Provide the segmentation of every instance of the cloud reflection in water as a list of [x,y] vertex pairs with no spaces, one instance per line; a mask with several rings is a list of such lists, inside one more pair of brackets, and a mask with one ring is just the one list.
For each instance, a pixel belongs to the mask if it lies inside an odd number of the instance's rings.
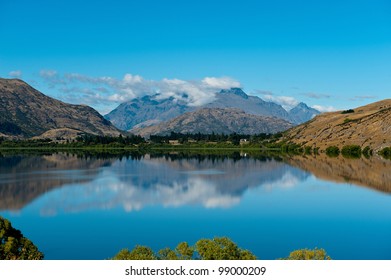
[[275,188],[285,188],[292,187],[308,177],[307,173],[291,167],[283,163],[272,160],[262,161],[251,159],[244,159],[237,161],[228,159],[221,162],[186,160],[173,161],[160,158],[156,159],[144,159],[139,161],[129,160],[115,162],[112,166],[103,168],[94,180],[90,182],[76,185],[69,185],[51,192],[41,199],[40,204],[41,215],[54,215],[59,212],[79,212],[94,209],[108,209],[121,208],[128,212],[137,211],[150,206],[176,207],[193,206],[201,206],[205,208],[228,208],[239,204],[246,191],[253,188],[264,188],[268,190]]

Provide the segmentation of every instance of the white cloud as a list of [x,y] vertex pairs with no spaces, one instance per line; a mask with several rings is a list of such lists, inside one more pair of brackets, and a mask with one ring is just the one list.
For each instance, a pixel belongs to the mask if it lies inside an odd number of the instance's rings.
[[[157,183],[148,188],[128,182],[122,182],[112,176],[107,178],[101,178],[85,184],[61,189],[56,191],[59,195],[52,196],[52,198],[45,203],[41,213],[46,216],[55,216],[60,210],[64,211],[77,213],[89,209],[112,209],[121,206],[126,212],[138,211],[146,207],[156,205],[161,205],[167,208],[175,208],[188,205],[200,205],[206,208],[228,208],[240,203],[241,198],[240,194],[225,192],[221,192],[218,186],[207,180],[200,178],[189,178],[179,181],[175,180],[168,184]],[[75,200],[71,197],[88,198]]]
[[9,72],[9,76],[15,78],[20,78],[22,75],[22,71],[20,70],[16,70]]
[[57,71],[53,70],[44,70],[46,69],[40,71],[40,76],[44,78],[52,78],[56,76],[57,76]]
[[299,184],[301,180],[297,176],[293,174],[289,171],[286,171],[281,178],[275,181],[268,183],[264,184],[264,187],[268,189],[280,188],[285,189],[289,189],[295,187]]
[[[255,92],[259,95],[261,95],[263,100],[274,102],[281,105],[282,107],[288,111],[298,105],[300,102],[293,97],[289,96],[280,96],[276,95],[269,91],[259,91],[259,90]],[[330,106],[319,105],[315,105],[313,106],[309,106],[321,112],[328,112],[337,111],[336,107]],[[317,99],[322,98],[327,98],[331,97],[329,95],[312,93],[306,93],[308,94],[303,94],[308,97]]]
[[117,93],[111,95],[106,98],[110,101],[117,102],[126,102],[126,101],[131,99],[135,97],[137,97],[131,89],[125,89],[127,90],[123,90],[121,94]]
[[219,89],[225,89],[236,88],[241,87],[240,83],[237,81],[231,78],[227,77],[215,78],[217,77],[205,77],[202,81],[203,84],[207,87],[209,87]]
[[310,93],[303,93],[304,96],[314,99],[320,99],[328,98],[332,97],[328,94],[324,94],[320,93],[308,92]]
[[316,105],[314,105],[311,107],[321,112],[330,112],[337,111],[338,109],[332,106]]
[[60,76],[56,70],[46,69],[42,69],[39,74],[42,79],[48,84],[49,88],[55,88],[59,86],[65,87],[63,86],[68,86],[68,84],[66,80]]
[[[120,103],[145,95],[153,95],[157,94],[157,98],[163,99],[170,97],[177,101],[181,101],[190,106],[200,106],[209,103],[215,99],[215,93],[222,89],[227,89],[233,87],[240,87],[240,83],[232,78],[226,77],[207,77],[201,80],[196,81],[192,81],[176,79],[169,79],[165,78],[159,81],[153,80],[147,80],[138,75],[126,74],[120,79],[105,76],[101,77],[92,77],[76,73],[69,73],[62,75],[58,74],[56,70],[41,70],[40,75],[47,84],[51,87],[58,87],[59,92],[66,93],[65,101],[72,102],[82,102],[90,104],[102,112],[107,110],[108,107],[114,107]],[[77,101],[76,98],[83,99],[82,101]],[[98,108],[100,106],[105,108]]]
[[370,99],[374,99],[378,97],[374,95],[362,95],[360,96],[355,96],[352,98],[350,98],[351,101],[355,101],[359,100],[360,101]]
[[289,110],[299,104],[299,101],[294,98],[295,97],[285,96],[278,96],[269,91],[257,91],[256,93],[260,94],[265,101],[269,101],[274,102],[282,106],[284,109]]
[[159,89],[159,94],[158,99],[162,99],[172,97],[178,101],[182,101],[186,103],[190,106],[200,106],[209,103],[215,99],[215,93],[217,89],[213,87],[210,87],[198,81],[188,81],[176,79],[164,79],[159,82],[155,82],[154,86]]
[[139,75],[125,74],[124,78],[123,79],[124,83],[127,84],[131,85],[139,83],[142,83],[143,82],[143,78],[140,76]]
[[280,104],[284,107],[288,107],[291,108],[299,104],[299,101],[294,98],[295,97],[285,96],[278,96],[274,98],[275,101]]

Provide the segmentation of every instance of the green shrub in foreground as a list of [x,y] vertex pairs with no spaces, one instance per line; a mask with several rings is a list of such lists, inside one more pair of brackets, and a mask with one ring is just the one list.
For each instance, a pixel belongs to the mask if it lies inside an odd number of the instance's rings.
[[216,237],[212,239],[202,239],[196,242],[194,246],[190,246],[187,242],[180,242],[175,249],[165,248],[158,251],[158,253],[154,253],[149,247],[141,246],[136,246],[131,252],[127,249],[122,250],[112,258],[115,260],[158,260],[156,259],[165,260],[193,260],[197,259],[206,260],[254,260],[257,258],[250,251],[239,248],[238,245],[226,237]]
[[316,248],[312,250],[310,249],[302,249],[291,252],[289,256],[285,258],[282,258],[282,260],[331,260],[330,255],[329,257],[324,249],[318,249]]
[[[113,257],[113,260],[253,260],[257,259],[255,255],[249,251],[238,247],[238,245],[226,237],[216,237],[212,239],[202,239],[196,242],[195,245],[191,246],[186,242],[179,243],[177,247],[173,250],[169,248],[160,249],[156,254],[148,247],[138,245],[131,251],[124,249],[120,251],[117,255]],[[325,249],[302,249],[291,252],[289,256],[280,260],[330,260],[331,258],[327,255]]]
[[6,219],[0,217],[0,260],[41,260],[44,256],[30,240],[24,237],[22,233],[18,230],[12,227],[11,223]]

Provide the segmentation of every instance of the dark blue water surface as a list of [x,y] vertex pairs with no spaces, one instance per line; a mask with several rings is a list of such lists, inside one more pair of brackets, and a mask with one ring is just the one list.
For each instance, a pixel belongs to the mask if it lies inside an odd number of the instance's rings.
[[[122,248],[131,248],[138,244],[149,246],[156,250],[166,247],[175,247],[180,241],[187,241],[191,244],[202,238],[212,238],[216,236],[227,236],[243,248],[250,249],[259,259],[274,259],[287,256],[293,249],[323,247],[333,259],[391,259],[391,187],[389,178],[390,162],[378,159],[374,162],[366,160],[343,160],[341,167],[337,159],[329,162],[311,159],[287,160],[239,155],[233,157],[215,156],[159,156],[115,157],[77,156],[61,154],[21,156],[10,155],[0,157],[0,215],[8,219],[44,253],[46,259],[106,259],[112,257]],[[367,171],[360,172],[354,173],[360,168]]]

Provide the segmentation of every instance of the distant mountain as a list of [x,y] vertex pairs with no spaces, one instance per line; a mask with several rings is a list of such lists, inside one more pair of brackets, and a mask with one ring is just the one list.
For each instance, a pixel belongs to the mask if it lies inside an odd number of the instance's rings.
[[234,133],[245,134],[274,133],[285,130],[292,127],[293,125],[287,121],[273,117],[263,116],[248,114],[241,110],[229,108],[224,109],[216,108],[204,108],[193,112],[189,112],[179,116],[169,121],[163,122],[156,125],[143,128],[136,128],[130,131],[133,133],[148,137],[150,135],[166,135],[171,133],[172,131],[180,133],[208,133],[229,134]]
[[[232,88],[228,90],[222,90],[215,94],[215,100],[202,106],[196,107],[187,105],[186,101],[186,94],[183,94],[183,101],[172,98],[160,99],[158,95],[146,96],[123,103],[111,112],[105,116],[109,120],[120,129],[127,130],[134,128],[140,128],[157,124],[161,122],[169,120],[186,112],[190,112],[204,108],[235,108],[243,110],[245,113],[266,116],[271,116],[286,120],[293,123],[300,123],[309,120],[315,114],[319,114],[319,112],[313,109],[308,107],[303,103],[303,106],[299,104],[297,109],[288,112],[281,106],[272,102],[267,102],[256,96],[249,96],[241,88]],[[310,114],[305,112],[310,110]]]
[[158,95],[148,96],[149,95],[143,97],[134,99],[128,102],[123,103],[104,117],[109,120],[117,127],[124,130],[129,130],[136,126],[139,127],[143,127],[153,125],[173,118],[186,112],[190,111],[194,108],[187,106],[185,102],[175,101],[172,97],[170,98],[159,100]]
[[320,113],[319,111],[306,105],[305,103],[301,102],[296,107],[292,108],[289,112],[290,119],[293,123],[298,124],[303,123],[309,120],[310,120],[317,115],[321,114]]
[[355,109],[322,114],[317,116],[310,121],[289,130],[285,136],[285,140],[309,146],[324,148],[333,145],[341,148],[345,145],[355,144],[363,147],[368,146],[375,150],[380,149],[384,147],[391,146],[391,98],[364,106]]
[[229,90],[222,90],[216,94],[216,100],[210,103],[203,106],[203,107],[208,108],[235,108],[240,109],[249,114],[268,116],[271,116],[290,121],[290,117],[286,110],[282,106],[272,102],[267,102],[258,97],[254,96],[248,96],[242,89],[238,88],[233,88]]
[[43,137],[51,137],[55,138],[59,135],[75,136],[80,133],[87,133],[99,135],[119,135],[120,131],[104,118],[95,110],[90,107],[83,105],[74,105],[65,103],[47,96],[38,91],[23,81],[16,79],[0,79],[0,136],[23,138],[28,138],[45,134]]

